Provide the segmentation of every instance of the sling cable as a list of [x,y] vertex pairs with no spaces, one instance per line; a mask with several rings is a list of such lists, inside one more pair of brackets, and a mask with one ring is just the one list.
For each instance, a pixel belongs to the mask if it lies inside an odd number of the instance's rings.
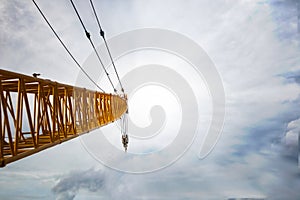
[[[3,167],[8,164],[39,152],[43,150],[69,140],[118,120],[127,112],[127,101],[126,94],[122,95],[106,93],[88,74],[75,58],[56,32],[39,7],[34,0],[32,0],[43,18],[61,44],[78,67],[100,91],[95,91],[56,82],[41,78],[21,74],[0,69],[0,166]],[[123,134],[125,129],[121,129]],[[122,127],[127,128],[124,124]]]
[[[127,96],[125,95],[123,86],[120,79],[113,59],[107,43],[105,36],[105,34],[100,23],[100,22],[92,0],[90,0],[90,3],[94,14],[99,28],[99,33],[103,40],[110,58],[112,64],[116,75],[118,79],[121,89],[121,90],[123,93],[124,98],[127,100]],[[124,115],[123,114],[120,120],[121,126],[122,141],[124,149],[127,151],[129,139],[128,136],[128,108],[126,112]]]
[[[84,30],[85,34],[97,56],[98,60],[106,74],[112,87],[113,88],[115,93],[117,93],[117,91],[113,84],[109,75],[99,55],[91,38],[91,34],[88,32],[78,11],[73,1],[74,0],[70,0],[70,1],[75,12],[80,22],[82,27]],[[124,89],[121,82],[112,57],[107,43],[105,38],[103,29],[102,28],[94,6],[92,0],[90,0],[90,3],[94,13],[97,22],[100,30],[100,35],[103,39],[108,53],[118,80],[121,87],[121,91],[123,92],[123,97],[127,102],[127,97],[124,92]],[[128,108],[126,112],[120,119],[121,123],[121,140],[124,148],[127,153],[128,144],[129,140],[127,132],[128,127],[127,126],[128,122],[127,120]]]

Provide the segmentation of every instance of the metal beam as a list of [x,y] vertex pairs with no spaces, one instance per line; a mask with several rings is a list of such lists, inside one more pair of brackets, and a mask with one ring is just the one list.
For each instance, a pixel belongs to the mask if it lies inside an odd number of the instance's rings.
[[126,96],[121,96],[103,93],[59,83],[48,80],[37,78],[0,69],[0,167],[3,167],[7,164],[28,156],[71,139],[112,122],[118,119],[126,112],[127,108]]

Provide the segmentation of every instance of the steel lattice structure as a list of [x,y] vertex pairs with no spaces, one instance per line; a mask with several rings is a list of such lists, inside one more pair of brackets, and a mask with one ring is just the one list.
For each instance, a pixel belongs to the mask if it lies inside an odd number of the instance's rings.
[[98,92],[55,82],[3,70],[0,70],[0,166],[4,166],[7,164],[33,154],[71,139],[112,122],[118,119],[126,112],[127,108],[126,97]]

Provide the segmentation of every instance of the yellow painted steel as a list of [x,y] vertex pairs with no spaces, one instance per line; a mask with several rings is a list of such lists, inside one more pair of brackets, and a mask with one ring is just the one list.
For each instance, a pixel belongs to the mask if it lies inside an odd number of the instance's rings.
[[71,139],[112,122],[118,119],[126,112],[127,108],[126,97],[98,92],[55,82],[3,70],[0,69],[0,167],[15,161]]

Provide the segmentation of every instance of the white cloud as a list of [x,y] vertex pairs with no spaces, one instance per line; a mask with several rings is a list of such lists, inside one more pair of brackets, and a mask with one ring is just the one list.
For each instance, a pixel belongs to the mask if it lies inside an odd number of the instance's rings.
[[288,123],[287,130],[285,138],[286,145],[290,146],[294,146],[298,147],[299,143],[299,139],[300,127],[300,119],[296,119],[298,120],[294,120]]

